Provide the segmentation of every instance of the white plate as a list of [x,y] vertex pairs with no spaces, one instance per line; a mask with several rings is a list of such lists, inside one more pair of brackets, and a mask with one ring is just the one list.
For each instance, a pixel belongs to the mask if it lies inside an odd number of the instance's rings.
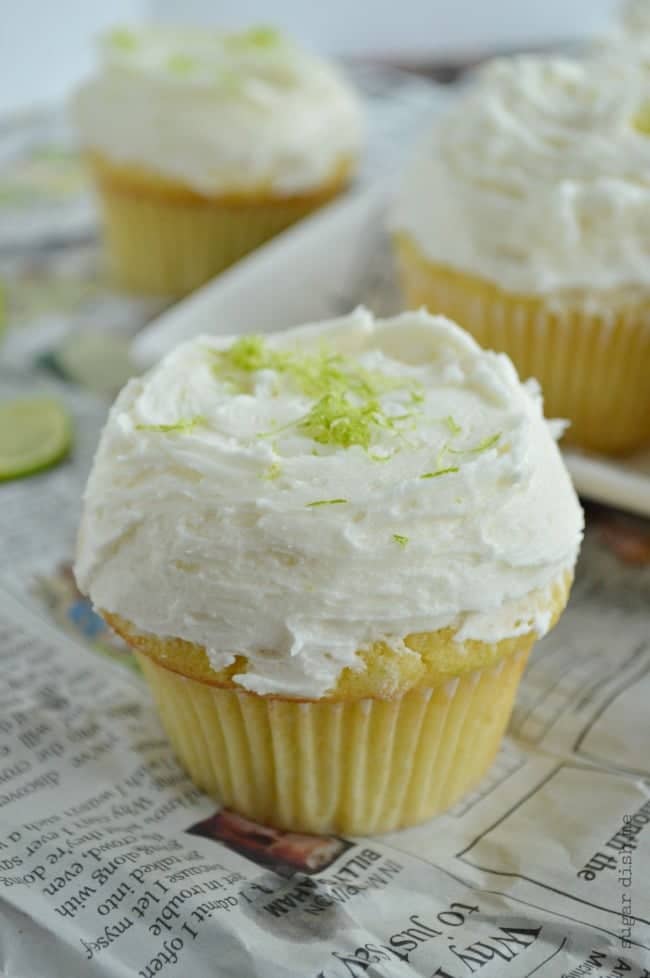
[[[133,349],[134,359],[145,368],[182,340],[203,333],[267,332],[343,314],[362,302],[381,315],[398,311],[399,299],[392,275],[392,266],[385,228],[385,217],[389,189],[385,186],[339,202],[284,233],[159,318],[136,337]],[[564,456],[578,491],[585,497],[650,517],[650,451],[624,461],[566,450]]]

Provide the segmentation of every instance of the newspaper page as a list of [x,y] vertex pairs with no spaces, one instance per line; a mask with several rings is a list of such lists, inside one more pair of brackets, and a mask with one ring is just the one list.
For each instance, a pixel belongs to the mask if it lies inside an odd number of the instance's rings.
[[[109,400],[54,378],[69,361],[51,357],[49,347],[67,323],[98,311],[82,290],[82,301],[51,325],[32,326],[10,341],[11,367],[0,368],[1,396],[50,390],[67,404],[75,423],[75,443],[71,458],[48,473],[0,486],[0,974],[5,978],[345,978],[580,978],[650,977],[650,524],[601,507],[588,507],[587,532],[570,604],[558,627],[536,648],[524,677],[509,731],[495,764],[476,790],[448,812],[416,828],[368,839],[299,835],[252,823],[200,793],[182,773],[162,733],[148,692],[131,655],[77,590],[71,570],[83,487]],[[335,302],[349,306],[363,299],[378,307],[392,299],[385,274],[375,262],[364,280],[347,283]],[[32,252],[3,266],[14,282],[44,257]],[[85,363],[84,379],[98,375]]]

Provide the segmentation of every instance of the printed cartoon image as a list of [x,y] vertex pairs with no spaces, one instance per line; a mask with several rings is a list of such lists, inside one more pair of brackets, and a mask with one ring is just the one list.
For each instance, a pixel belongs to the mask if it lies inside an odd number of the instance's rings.
[[309,835],[280,830],[259,824],[226,809],[222,809],[211,816],[191,826],[188,833],[217,841],[261,866],[269,867],[279,874],[286,877],[298,872],[311,874],[321,872],[333,863],[352,843],[338,837]]

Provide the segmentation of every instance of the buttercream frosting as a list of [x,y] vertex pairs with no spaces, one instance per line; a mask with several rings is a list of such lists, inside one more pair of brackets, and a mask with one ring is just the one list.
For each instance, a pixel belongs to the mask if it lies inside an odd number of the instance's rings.
[[404,179],[390,223],[413,238],[426,257],[520,293],[558,293],[568,290],[602,290],[650,283],[650,226],[646,218],[650,205],[650,115],[644,120],[647,102],[638,74],[612,69],[596,58],[580,61],[567,58],[524,56],[492,62],[427,135]]
[[605,33],[595,37],[589,47],[588,52],[591,57],[597,60],[605,71],[626,78],[628,85],[643,86],[646,90],[650,81],[650,0],[632,0],[623,4],[619,17]]
[[100,42],[100,72],[76,91],[71,108],[84,145],[118,164],[134,164],[208,194],[260,188],[292,193],[316,188],[332,177],[338,166],[354,160],[360,151],[362,124],[359,99],[335,66],[305,51],[272,29],[256,28],[233,35],[206,29],[186,30],[158,27],[114,31]]
[[248,669],[236,681],[255,692],[318,697],[334,686],[342,668],[362,665],[356,651],[379,639],[408,655],[402,640],[409,634],[453,626],[461,639],[476,638],[491,642],[529,630],[543,634],[550,622],[540,611],[539,595],[574,565],[582,533],[582,513],[556,444],[557,428],[544,420],[540,393],[533,381],[522,386],[507,356],[481,350],[470,336],[447,320],[419,310],[381,321],[361,308],[348,317],[255,340],[204,336],[181,345],[142,378],[130,380],[110,411],[86,490],[76,566],[77,581],[99,609],[128,619],[142,632],[182,638],[205,647],[214,669],[225,667],[239,654],[247,657]]

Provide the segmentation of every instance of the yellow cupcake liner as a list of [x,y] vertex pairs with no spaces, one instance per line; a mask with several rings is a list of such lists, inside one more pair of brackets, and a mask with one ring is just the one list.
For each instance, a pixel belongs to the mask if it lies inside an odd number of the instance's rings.
[[600,308],[585,301],[585,295],[564,296],[555,304],[550,298],[509,293],[485,281],[426,260],[411,239],[401,234],[396,241],[400,277],[408,307],[425,306],[433,313],[445,314],[469,331],[482,346],[508,353],[522,378],[535,377],[542,385],[546,416],[568,418],[572,423],[563,440],[595,451],[624,454],[650,442],[650,298],[629,291],[604,296]]
[[112,273],[120,286],[130,291],[171,296],[183,295],[204,283],[271,238],[329,201],[344,189],[347,183],[347,171],[342,169],[328,184],[311,192],[293,196],[278,196],[267,190],[219,197],[204,197],[178,185],[152,177],[148,184],[139,171],[111,166],[93,159],[91,165],[96,181],[102,207],[105,236]]
[[414,689],[395,699],[318,700],[304,701],[258,695],[244,690],[214,685],[178,674],[141,652],[136,653],[157,704],[162,724],[180,761],[195,783],[225,806],[256,821],[300,832],[366,834],[390,831],[422,821],[450,807],[482,778],[498,751],[531,644],[522,640],[522,650],[499,660],[495,665],[470,672],[432,688]]

